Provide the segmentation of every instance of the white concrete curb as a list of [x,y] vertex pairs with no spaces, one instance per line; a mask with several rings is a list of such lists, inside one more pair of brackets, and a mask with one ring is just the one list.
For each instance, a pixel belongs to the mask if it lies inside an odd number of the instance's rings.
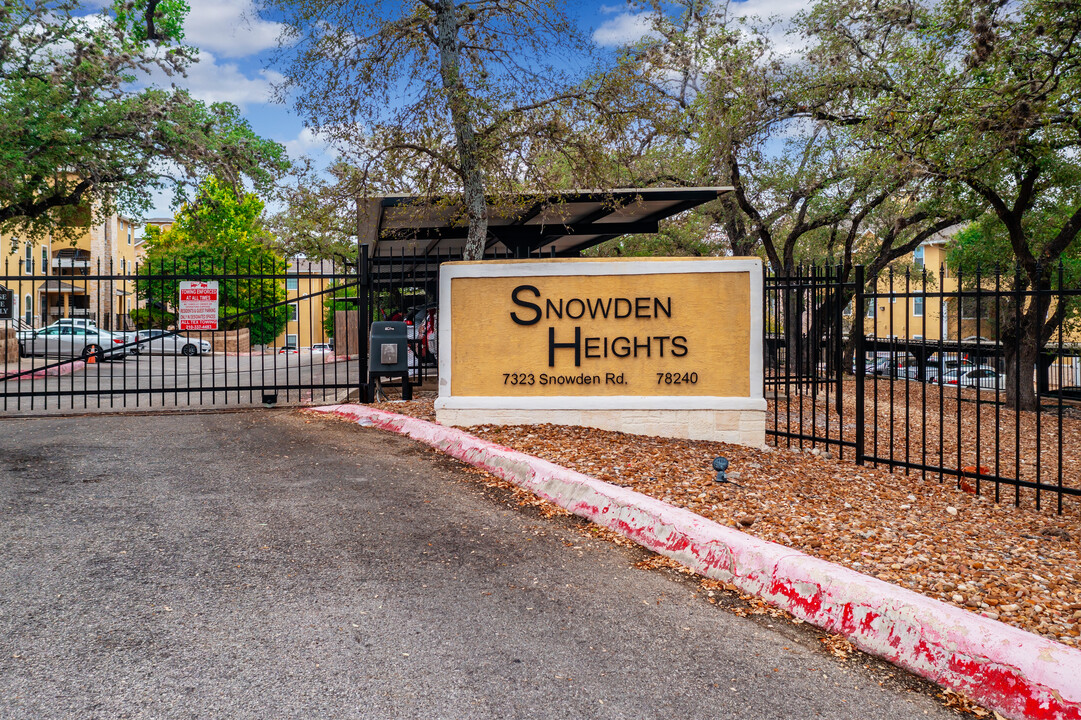
[[844,635],[856,646],[941,685],[954,689],[1009,718],[1040,720],[1081,720],[1081,651],[955,607],[905,589],[718,524],[688,511],[473,436],[463,431],[361,405],[338,405],[311,409],[408,436],[523,487],[577,515],[614,530],[655,551],[675,559],[704,576],[727,582],[819,627]]

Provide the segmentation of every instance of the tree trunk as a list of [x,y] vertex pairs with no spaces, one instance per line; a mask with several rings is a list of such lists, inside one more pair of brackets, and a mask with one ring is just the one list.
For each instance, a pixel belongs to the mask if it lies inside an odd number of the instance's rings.
[[479,151],[470,111],[468,94],[462,84],[460,73],[460,55],[458,41],[458,27],[455,0],[440,0],[437,12],[437,37],[440,54],[440,69],[443,86],[447,93],[452,125],[454,130],[468,224],[467,240],[463,253],[463,260],[479,260],[483,258],[486,244],[488,216],[483,174],[480,166]]
[[780,304],[782,315],[779,319],[784,340],[785,355],[784,372],[800,377],[806,377],[815,373],[817,368],[817,342],[813,334],[812,317],[815,304],[812,289],[802,287],[801,280],[810,280],[789,264],[782,277],[788,286],[780,290],[782,300]]
[[1034,378],[1039,355],[1039,347],[1037,339],[1034,335],[1023,331],[1021,336],[1013,348],[1006,348],[1004,342],[1006,386],[1006,403],[1022,410],[1034,411],[1038,409]]
[[1035,375],[1038,365],[1041,348],[1041,340],[1048,309],[1048,296],[1039,296],[1021,310],[1015,309],[1021,316],[1015,320],[1016,326],[1003,333],[1002,345],[1005,357],[1006,391],[1006,399],[1007,403],[1022,410],[1034,411],[1038,410],[1038,401],[1035,385]]

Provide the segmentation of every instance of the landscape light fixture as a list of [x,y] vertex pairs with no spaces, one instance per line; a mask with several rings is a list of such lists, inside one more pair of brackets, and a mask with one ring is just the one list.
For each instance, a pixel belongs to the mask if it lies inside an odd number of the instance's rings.
[[716,482],[722,483],[729,482],[726,475],[726,471],[730,464],[728,459],[723,457],[718,457],[713,460],[713,468],[717,471]]

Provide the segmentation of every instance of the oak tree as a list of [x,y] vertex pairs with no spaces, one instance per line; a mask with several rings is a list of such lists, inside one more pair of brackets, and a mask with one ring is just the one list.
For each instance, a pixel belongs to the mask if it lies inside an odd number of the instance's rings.
[[235,106],[226,103],[204,104],[182,89],[146,85],[154,72],[176,77],[197,60],[195,50],[183,44],[183,22],[188,8],[184,0],[119,0],[94,13],[75,0],[0,1],[0,231],[37,239],[51,233],[54,238],[75,237],[92,217],[115,209],[136,218],[152,205],[153,191],[171,186],[182,198],[194,180],[210,172],[237,186],[248,179],[263,187],[271,183],[287,164],[282,146],[256,136]]
[[482,258],[487,238],[488,196],[542,189],[548,184],[546,164],[537,148],[578,140],[568,129],[577,104],[595,102],[596,87],[580,82],[591,47],[557,0],[399,0],[377,3],[343,2],[339,0],[270,0],[265,7],[285,21],[278,54],[287,75],[279,94],[292,103],[308,125],[333,142],[345,159],[359,167],[367,193],[384,189],[383,181],[428,197],[460,195],[460,220],[469,227],[464,257]]
[[[1005,239],[1019,271],[1016,289],[1023,293],[1051,290],[1058,260],[1076,248],[1081,227],[1081,174],[1077,162],[1081,137],[1081,14],[1071,0],[1024,0],[1020,2],[945,0],[820,0],[806,18],[805,30],[812,44],[809,55],[818,81],[818,98],[808,110],[813,116],[849,130],[863,146],[901,166],[919,168],[925,175],[964,185],[994,217],[1000,229],[989,234]],[[1032,382],[1012,382],[1013,377],[1031,378],[1041,350],[1066,317],[1065,306],[1052,307],[1050,293],[1038,292],[999,338],[1007,349],[1007,399],[1027,409],[1036,409],[1037,399]]]

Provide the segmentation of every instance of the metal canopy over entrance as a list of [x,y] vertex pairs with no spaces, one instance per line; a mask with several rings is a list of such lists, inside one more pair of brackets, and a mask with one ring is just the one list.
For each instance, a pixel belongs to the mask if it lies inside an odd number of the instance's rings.
[[[733,189],[729,187],[696,187],[692,188],[652,188],[597,191],[573,191],[551,194],[524,194],[509,201],[490,200],[486,257],[574,257],[583,250],[620,235],[657,232],[661,220],[716,199]],[[358,198],[358,237],[369,248],[369,258],[378,266],[381,258],[429,256],[460,256],[466,241],[468,223],[460,201],[448,199],[430,200],[404,194]]]

